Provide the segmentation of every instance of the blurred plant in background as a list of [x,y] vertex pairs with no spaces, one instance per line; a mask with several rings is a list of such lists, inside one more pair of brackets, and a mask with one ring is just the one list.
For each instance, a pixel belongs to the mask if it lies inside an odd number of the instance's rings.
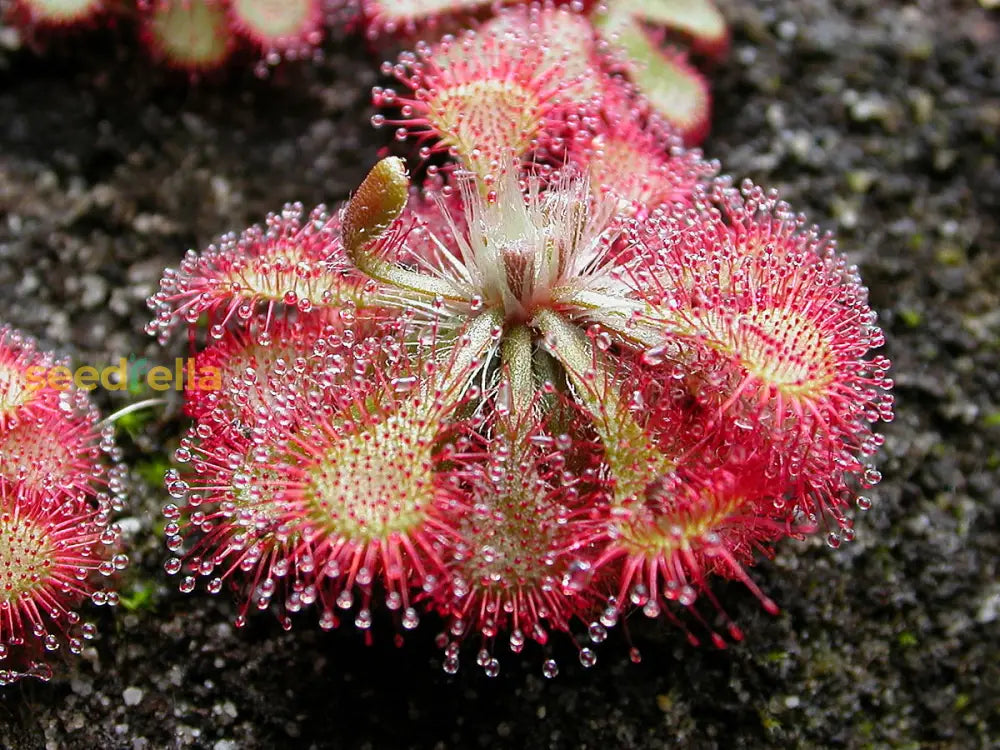
[[[482,2],[478,0],[410,0],[401,3],[378,0],[0,0],[0,19],[20,30],[28,41],[42,49],[75,30],[110,26],[136,30],[154,58],[166,65],[196,74],[214,70],[237,58],[255,64],[260,75],[283,61],[316,59],[322,54],[321,46],[330,29],[344,28],[362,33],[382,52],[402,42],[409,45],[419,36],[428,44],[438,44],[443,35],[479,27],[494,35],[514,17],[500,12],[506,5],[532,7],[524,2]],[[572,15],[555,16],[554,33],[558,37],[556,55],[566,54],[566,71],[591,75],[597,69],[629,79],[642,94],[647,106],[691,144],[699,143],[706,133],[710,117],[710,98],[706,80],[689,61],[689,52],[707,63],[722,57],[729,45],[724,19],[710,0],[658,0],[653,4],[624,0],[595,4],[571,3]]]

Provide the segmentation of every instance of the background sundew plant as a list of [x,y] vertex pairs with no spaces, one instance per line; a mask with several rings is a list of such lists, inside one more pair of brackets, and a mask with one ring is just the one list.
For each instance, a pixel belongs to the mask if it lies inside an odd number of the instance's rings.
[[[996,617],[995,294],[998,196],[995,142],[1000,21],[987,2],[935,6],[685,0],[525,3],[7,0],[0,4],[0,620],[0,742],[3,747],[575,747],[996,745]],[[116,362],[174,373],[178,386],[162,390],[143,376],[116,383]]]

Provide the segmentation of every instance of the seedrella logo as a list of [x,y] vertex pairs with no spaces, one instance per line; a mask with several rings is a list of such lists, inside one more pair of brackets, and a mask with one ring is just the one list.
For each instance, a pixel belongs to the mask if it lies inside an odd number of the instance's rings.
[[116,363],[99,368],[88,364],[73,369],[64,365],[48,367],[38,365],[28,368],[27,381],[34,387],[47,387],[59,390],[67,390],[72,387],[87,391],[100,387],[106,390],[137,392],[146,387],[154,391],[179,390],[220,390],[222,386],[220,370],[216,367],[199,365],[192,359],[176,358],[172,368],[162,364],[153,364],[147,358],[130,355],[128,359],[120,357]]

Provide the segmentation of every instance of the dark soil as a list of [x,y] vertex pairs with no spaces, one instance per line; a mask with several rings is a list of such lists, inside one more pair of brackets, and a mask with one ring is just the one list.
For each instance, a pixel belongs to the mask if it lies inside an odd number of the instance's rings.
[[[759,565],[754,576],[784,610],[771,618],[742,587],[719,585],[717,592],[748,633],[745,643],[725,651],[693,648],[663,622],[634,621],[629,628],[644,662],[632,666],[620,632],[601,647],[596,668],[584,670],[570,645],[556,647],[562,671],[556,680],[543,679],[539,653],[504,656],[499,678],[485,678],[469,653],[458,676],[444,675],[428,621],[398,650],[386,631],[368,648],[354,631],[323,635],[307,616],[287,634],[266,614],[236,632],[227,598],[179,594],[164,574],[158,510],[168,499],[156,481],[183,425],[172,406],[122,434],[135,485],[127,528],[133,564],[121,587],[131,606],[96,614],[101,636],[51,683],[23,682],[0,694],[0,745],[12,748],[103,748],[442,747],[599,748],[816,746],[971,748],[1000,746],[1000,529],[1000,169],[1000,16],[973,0],[727,0],[735,40],[730,58],[714,72],[717,112],[706,150],[728,173],[779,188],[784,198],[840,237],[842,247],[861,267],[889,339],[885,350],[893,360],[899,411],[887,434],[874,508],[857,519],[858,539],[834,552],[819,541],[783,544],[775,561]],[[202,248],[218,233],[244,227],[290,200],[335,203],[357,185],[384,139],[368,125],[367,100],[376,65],[356,40],[333,40],[323,65],[282,70],[265,82],[238,71],[198,85],[151,67],[131,42],[102,32],[57,42],[41,57],[0,32],[0,318],[82,362],[107,362],[124,355],[167,357],[144,333],[146,296],[188,247]],[[101,407],[110,412],[127,401],[121,394],[102,394]]]

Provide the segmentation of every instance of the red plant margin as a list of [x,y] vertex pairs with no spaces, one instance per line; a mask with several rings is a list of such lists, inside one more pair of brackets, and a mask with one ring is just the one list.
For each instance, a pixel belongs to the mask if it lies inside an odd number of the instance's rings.
[[102,580],[128,565],[126,556],[117,552],[118,529],[110,519],[123,508],[123,466],[109,467],[104,454],[114,455],[113,428],[98,421],[98,414],[84,391],[53,386],[49,377],[61,367],[69,375],[68,362],[39,351],[34,341],[9,327],[0,327],[0,687],[24,677],[51,678],[53,653],[63,650],[77,655],[95,634],[94,626],[82,620],[78,610],[87,598],[97,605],[115,605],[119,595]]

